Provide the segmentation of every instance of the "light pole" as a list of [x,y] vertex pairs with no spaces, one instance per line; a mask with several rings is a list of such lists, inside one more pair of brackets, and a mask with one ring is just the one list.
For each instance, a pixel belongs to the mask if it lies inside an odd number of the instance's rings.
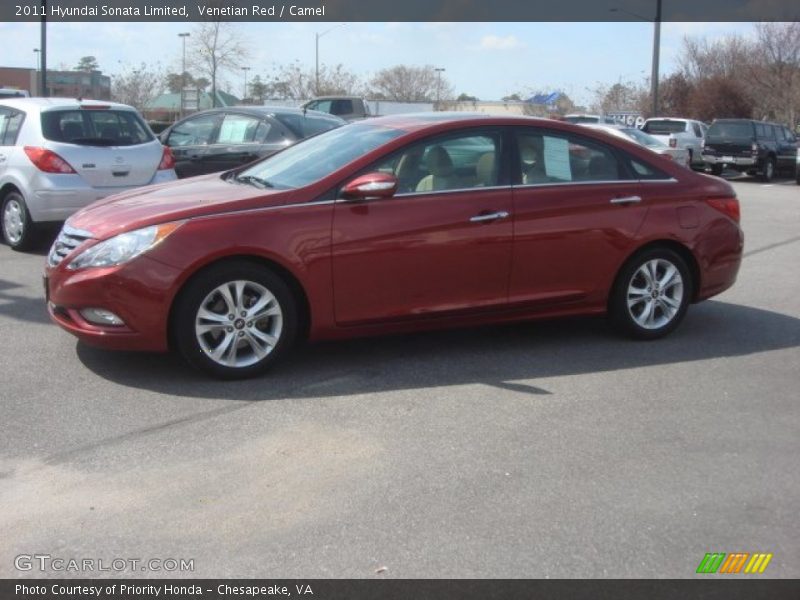
[[447,69],[443,68],[436,68],[434,69],[437,74],[437,78],[436,101],[436,110],[440,110],[440,102],[441,80],[441,74]]
[[39,48],[33,48],[33,52],[35,53],[36,57],[36,72],[37,80],[38,80],[40,69],[40,52]]
[[321,33],[315,33],[315,95],[319,96],[319,39],[328,33],[336,29],[345,25],[345,23],[341,23]]
[[612,12],[622,12],[644,21],[654,23],[653,54],[652,59],[651,85],[652,107],[652,117],[658,116],[659,106],[659,68],[660,46],[660,38],[662,14],[662,0],[656,0],[656,12],[655,19],[646,18],[636,13],[620,8],[614,8],[608,9]]
[[241,67],[241,68],[244,73],[244,91],[243,102],[247,97],[247,72],[252,69],[249,67]]
[[190,33],[185,32],[177,34],[182,40],[182,65],[181,80],[180,103],[180,108],[179,115],[181,119],[184,115],[184,97],[186,85],[186,38],[190,37]]
[[39,45],[41,59],[39,83],[39,95],[42,97],[49,97],[47,86],[47,42],[46,26],[47,20],[47,0],[41,0],[41,17],[40,40],[40,47]]

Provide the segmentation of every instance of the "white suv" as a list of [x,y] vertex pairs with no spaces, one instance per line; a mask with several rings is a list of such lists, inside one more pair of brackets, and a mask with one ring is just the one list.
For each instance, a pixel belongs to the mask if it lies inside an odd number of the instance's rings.
[[689,152],[690,166],[704,168],[705,164],[702,154],[703,145],[708,125],[700,121],[681,118],[651,118],[646,120],[641,130],[675,148],[684,148]]
[[36,242],[37,223],[64,220],[77,210],[101,198],[136,187],[175,180],[174,161],[170,151],[162,146],[133,107],[109,102],[56,98],[21,98],[0,100],[0,200],[3,238],[14,249],[25,249]]

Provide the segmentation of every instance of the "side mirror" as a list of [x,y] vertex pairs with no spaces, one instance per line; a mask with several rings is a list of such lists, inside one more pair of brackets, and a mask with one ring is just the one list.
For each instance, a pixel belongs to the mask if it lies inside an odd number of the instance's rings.
[[342,197],[351,200],[367,200],[391,197],[397,192],[398,182],[394,175],[381,172],[372,172],[360,176],[347,183],[342,189]]

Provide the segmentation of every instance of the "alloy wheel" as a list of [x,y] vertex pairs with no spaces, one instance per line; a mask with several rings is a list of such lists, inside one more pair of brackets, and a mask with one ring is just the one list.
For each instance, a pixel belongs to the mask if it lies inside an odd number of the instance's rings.
[[221,366],[231,368],[241,368],[253,365],[261,361],[271,353],[279,343],[283,330],[283,311],[275,295],[260,283],[246,280],[235,280],[221,284],[208,293],[200,305],[195,316],[195,336],[200,347],[209,359]]
[[657,258],[646,261],[634,272],[627,286],[627,308],[630,315],[637,325],[648,330],[658,330],[670,324],[676,316],[681,308],[684,297],[684,282],[680,270],[671,261],[661,258]]
[[6,239],[10,244],[15,245],[21,241],[25,232],[25,209],[16,198],[9,198],[6,202],[3,211],[3,229]]

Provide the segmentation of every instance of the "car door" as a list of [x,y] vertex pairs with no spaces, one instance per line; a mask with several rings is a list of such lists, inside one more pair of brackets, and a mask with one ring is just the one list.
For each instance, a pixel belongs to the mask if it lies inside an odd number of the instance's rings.
[[233,112],[226,112],[216,131],[215,138],[209,146],[203,160],[205,172],[209,173],[222,171],[234,168],[250,162],[260,157],[260,147],[269,134],[271,124],[263,119],[256,116]]
[[170,147],[175,158],[175,170],[178,177],[185,178],[212,172],[206,163],[209,146],[216,135],[216,131],[223,116],[222,112],[214,112],[190,117],[176,124],[168,133],[164,141],[165,145]]
[[506,305],[512,244],[511,189],[504,170],[506,146],[502,129],[491,128],[438,136],[412,144],[373,165],[368,171],[382,171],[395,174],[399,182],[398,192],[389,199],[356,202],[337,200],[334,209],[332,248],[335,311],[337,322],[343,326],[422,318],[434,315],[454,315]]
[[0,180],[2,180],[14,153],[22,150],[15,147],[18,135],[26,113],[5,107],[0,107]]
[[10,146],[5,143],[4,138],[8,124],[11,110],[1,106],[0,107],[0,179],[1,181],[7,166],[11,150]]
[[609,145],[573,134],[533,127],[517,129],[514,138],[519,152],[511,173],[516,173],[513,197],[515,236],[509,294],[509,305],[552,306],[577,302],[602,304],[610,281],[630,247],[647,211],[649,191],[633,176],[618,152]]

